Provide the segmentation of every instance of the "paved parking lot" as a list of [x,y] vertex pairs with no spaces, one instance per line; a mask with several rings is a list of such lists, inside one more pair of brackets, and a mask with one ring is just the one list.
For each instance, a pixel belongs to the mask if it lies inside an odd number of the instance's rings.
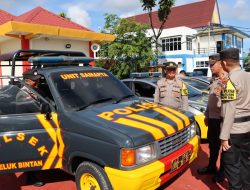
[[[49,171],[38,173],[39,177],[47,183],[42,187],[35,187],[30,184],[25,184],[25,179],[26,177],[24,173],[8,174],[4,175],[0,175],[0,190],[76,190],[74,179],[73,177],[61,171],[55,170],[47,172]],[[183,174],[164,186],[161,190],[165,189],[170,190],[227,190],[227,182],[223,182],[222,184],[216,184],[212,182],[210,175],[205,175],[201,176],[197,174],[196,170],[200,167],[207,165],[208,154],[207,156],[208,148],[208,144],[202,144],[199,153],[199,158],[195,160],[192,164],[189,169],[186,170]]]

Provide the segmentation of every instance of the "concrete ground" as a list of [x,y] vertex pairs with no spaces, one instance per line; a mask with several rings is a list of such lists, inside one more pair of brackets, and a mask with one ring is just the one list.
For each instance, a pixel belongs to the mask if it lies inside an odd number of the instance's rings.
[[[197,168],[202,167],[207,165],[208,159],[208,144],[202,144],[199,153],[199,157],[191,165],[188,169],[179,176],[172,180],[159,190],[167,189],[168,190],[227,190],[227,183],[225,180],[222,184],[217,184],[212,182],[212,175],[201,175],[203,176],[197,174]],[[30,184],[26,184],[25,180],[27,176],[23,173],[0,175],[0,190],[76,190],[75,182],[73,177],[61,171],[57,170],[52,170],[50,171],[42,172],[37,175],[47,184],[41,187],[35,187]]]

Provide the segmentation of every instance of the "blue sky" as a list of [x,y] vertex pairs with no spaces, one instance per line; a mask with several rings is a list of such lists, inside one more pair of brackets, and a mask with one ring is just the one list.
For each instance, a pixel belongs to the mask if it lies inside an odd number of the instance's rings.
[[[38,6],[41,6],[48,10],[57,14],[63,11],[74,21],[91,29],[95,31],[100,31],[104,24],[104,14],[109,13],[116,14],[121,17],[131,16],[131,15],[143,13],[140,2],[140,0],[84,0],[69,0],[71,1],[63,0],[0,0],[0,9],[4,10],[11,13],[15,15],[19,15]],[[250,35],[250,16],[249,12],[250,8],[250,0],[216,0],[218,1],[221,19],[222,24],[224,24],[239,27],[243,27]],[[176,0],[175,3],[177,5],[200,1],[198,0]],[[250,39],[246,39],[244,43],[244,51],[248,53],[250,46]]]

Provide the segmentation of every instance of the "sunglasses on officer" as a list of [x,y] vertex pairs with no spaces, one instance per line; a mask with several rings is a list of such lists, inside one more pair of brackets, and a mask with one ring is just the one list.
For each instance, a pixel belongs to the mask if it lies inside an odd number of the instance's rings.
[[209,67],[213,67],[217,62],[221,62],[218,60],[210,60],[209,63]]
[[176,68],[167,68],[166,71],[171,72],[176,72]]

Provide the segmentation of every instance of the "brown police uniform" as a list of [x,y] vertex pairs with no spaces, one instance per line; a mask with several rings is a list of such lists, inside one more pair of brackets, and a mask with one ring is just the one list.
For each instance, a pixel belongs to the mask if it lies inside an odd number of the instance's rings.
[[[208,119],[208,131],[207,135],[209,146],[210,155],[209,158],[209,163],[208,167],[211,172],[212,173],[216,173],[216,161],[217,163],[220,147],[220,140],[219,136],[220,134],[221,114],[221,91],[223,87],[223,83],[220,77],[215,77],[210,85],[210,88],[208,101],[207,108],[205,114],[205,115]],[[220,171],[222,172],[223,168],[221,162]],[[226,73],[224,73],[224,77],[228,77]]]
[[[223,121],[220,135],[220,139],[229,141],[231,147],[227,151],[223,151],[223,155],[222,155],[224,163],[226,176],[228,179],[229,185],[229,189],[233,190],[237,189],[250,190],[250,80],[249,73],[242,70],[238,67],[229,72],[229,79],[225,87],[222,91],[222,113]],[[235,48],[231,48],[229,49],[223,50],[220,54],[222,60],[231,59],[235,60],[239,60],[239,50]]]
[[[168,80],[165,78],[160,79],[157,83],[157,86],[155,90],[154,98],[154,102],[164,104],[164,105],[172,107],[176,109],[182,109],[186,111],[188,110],[188,91],[186,85],[180,78],[176,76],[175,79],[171,80]],[[172,68],[176,67],[174,68],[178,67],[176,65]]]
[[[216,163],[218,159],[219,154],[220,146],[221,145],[219,136],[220,134],[221,112],[221,92],[224,86],[224,81],[225,81],[227,77],[227,73],[223,71],[222,75],[224,76],[214,76],[211,81],[209,88],[209,94],[207,107],[205,113],[205,115],[208,120],[208,130],[207,135],[209,146],[209,162],[208,166],[203,168],[200,168],[196,171],[200,174],[205,174],[212,173],[217,175],[213,178],[216,182],[220,182],[224,180],[224,168],[221,160],[220,167],[219,173],[216,174],[217,170],[216,165]],[[210,66],[213,64],[219,64],[215,62],[221,61],[220,60],[220,56],[219,54],[209,55],[209,62]]]

